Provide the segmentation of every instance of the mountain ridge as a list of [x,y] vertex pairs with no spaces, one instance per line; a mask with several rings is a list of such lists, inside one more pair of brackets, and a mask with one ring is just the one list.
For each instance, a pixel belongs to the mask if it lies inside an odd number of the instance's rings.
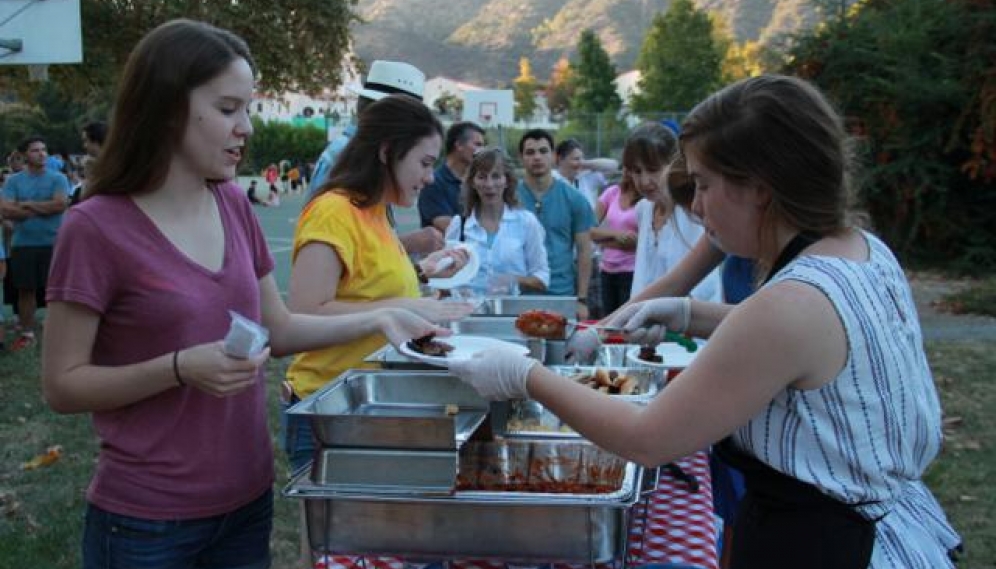
[[[352,27],[355,54],[366,63],[379,59],[408,61],[423,70],[428,77],[443,76],[492,88],[507,88],[519,72],[518,62],[521,57],[529,58],[535,76],[543,83],[547,80],[555,62],[562,56],[572,57],[581,31],[587,28],[595,29],[619,73],[633,69],[645,34],[655,15],[666,11],[672,0],[459,0],[359,0],[356,11],[364,21]],[[813,25],[819,18],[809,0],[692,0],[698,7],[716,14],[727,23],[737,41],[751,40],[770,41],[781,35]]]

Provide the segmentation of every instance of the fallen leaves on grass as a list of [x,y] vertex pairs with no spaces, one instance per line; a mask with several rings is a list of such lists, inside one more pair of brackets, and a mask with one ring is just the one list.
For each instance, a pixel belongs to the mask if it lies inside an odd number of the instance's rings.
[[21,470],[31,470],[50,465],[57,461],[61,457],[63,449],[62,449],[61,445],[54,445],[47,448],[45,453],[36,456],[27,462],[21,464]]

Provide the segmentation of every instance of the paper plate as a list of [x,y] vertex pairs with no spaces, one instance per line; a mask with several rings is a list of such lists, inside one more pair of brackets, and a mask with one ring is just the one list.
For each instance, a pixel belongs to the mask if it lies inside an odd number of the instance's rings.
[[456,359],[466,359],[471,357],[476,353],[491,349],[501,348],[515,350],[524,355],[528,354],[529,350],[526,346],[482,336],[460,335],[444,337],[437,338],[440,342],[444,342],[454,347],[453,351],[449,352],[445,357],[425,355],[410,348],[407,342],[401,345],[399,352],[410,359],[439,367],[448,367],[449,362]]
[[448,243],[447,246],[451,248],[460,248],[466,250],[469,256],[468,261],[461,270],[450,277],[444,278],[430,278],[428,284],[431,287],[437,289],[449,289],[465,285],[471,282],[478,273],[480,266],[480,259],[474,247],[466,244],[467,243]]
[[694,352],[689,352],[685,347],[673,342],[660,343],[656,348],[656,353],[663,358],[663,363],[648,362],[638,357],[640,346],[634,346],[627,351],[627,361],[643,366],[657,367],[664,369],[675,369],[679,370],[687,367],[697,355],[698,351]]

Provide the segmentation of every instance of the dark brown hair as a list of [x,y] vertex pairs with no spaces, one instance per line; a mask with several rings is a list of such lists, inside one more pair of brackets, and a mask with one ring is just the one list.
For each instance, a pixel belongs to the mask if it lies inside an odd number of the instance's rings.
[[509,206],[515,207],[519,205],[517,193],[517,181],[511,161],[502,149],[497,147],[492,147],[479,150],[474,156],[462,184],[461,193],[461,202],[463,206],[463,220],[468,219],[480,203],[480,197],[473,185],[475,176],[480,172],[490,173],[500,162],[506,181],[506,185],[502,195],[504,203]]
[[673,132],[669,129],[657,122],[647,122],[635,127],[626,140],[622,155],[622,164],[624,169],[624,174],[620,183],[621,190],[625,192],[636,192],[631,178],[625,171],[633,169],[638,166],[654,171],[660,171],[667,167],[673,159],[677,150],[677,140]]
[[694,198],[695,186],[687,170],[687,165],[683,156],[679,155],[671,163],[667,168],[666,179],[667,189],[674,204],[690,211]]
[[[353,204],[360,208],[370,207],[381,202],[388,184],[397,186],[395,167],[423,138],[435,135],[443,138],[443,129],[439,121],[427,106],[410,96],[396,94],[385,97],[371,104],[360,114],[356,132],[338,157],[329,175],[329,179],[316,191],[312,199],[325,192],[335,189],[347,192]],[[382,145],[386,146],[386,164],[380,161],[380,152]]]
[[724,88],[695,107],[683,125],[680,140],[683,153],[692,152],[706,167],[737,183],[754,182],[769,190],[772,196],[759,229],[758,277],[764,277],[778,252],[775,234],[778,223],[784,222],[799,230],[822,235],[834,234],[853,224],[855,218],[851,217],[852,194],[849,175],[851,162],[847,136],[840,116],[817,88],[803,80],[787,76],[768,75],[746,79]]
[[171,158],[182,141],[188,118],[191,91],[218,76],[235,60],[244,59],[255,72],[255,66],[246,43],[233,33],[202,22],[180,19],[162,24],[144,36],[131,53],[125,65],[110,122],[106,140],[86,189],[86,195],[134,193],[155,188],[165,182]]

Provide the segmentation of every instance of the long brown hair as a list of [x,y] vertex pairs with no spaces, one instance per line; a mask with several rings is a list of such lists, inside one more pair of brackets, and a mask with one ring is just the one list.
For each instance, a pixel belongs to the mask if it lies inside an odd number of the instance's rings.
[[772,198],[764,212],[759,234],[758,278],[764,278],[778,253],[775,233],[779,222],[819,235],[832,235],[854,224],[857,218],[852,215],[853,196],[850,180],[852,162],[850,149],[842,119],[818,89],[803,80],[787,76],[768,75],[746,79],[722,89],[695,107],[683,125],[680,140],[683,153],[694,152],[706,167],[737,183],[756,182],[771,192]]
[[[312,198],[334,189],[345,190],[349,195],[352,203],[359,208],[370,207],[381,202],[388,182],[396,187],[395,167],[425,137],[437,135],[442,139],[443,129],[438,119],[422,102],[406,95],[395,94],[383,98],[367,106],[360,115],[356,131],[337,159],[329,175],[329,179],[316,191]],[[386,146],[386,164],[380,161],[382,144]]]
[[519,205],[517,193],[517,179],[510,159],[501,148],[492,147],[480,150],[475,154],[462,183],[461,194],[461,202],[463,206],[462,216],[464,220],[470,217],[480,203],[480,196],[473,186],[475,178],[478,172],[490,172],[500,164],[507,182],[502,194],[504,203],[512,208]]
[[[622,155],[622,163],[624,170],[630,170],[638,166],[655,171],[662,171],[672,162],[677,150],[677,139],[671,130],[656,122],[645,122],[633,129],[626,140]],[[624,173],[620,186],[623,191],[630,192],[636,190],[629,175]]]
[[202,22],[180,19],[160,25],[142,38],[131,53],[126,63],[118,90],[106,140],[86,188],[86,195],[135,193],[158,187],[165,181],[171,158],[182,141],[189,114],[189,95],[192,90],[208,82],[221,73],[236,59],[244,59],[255,72],[255,66],[246,43],[235,34]]

